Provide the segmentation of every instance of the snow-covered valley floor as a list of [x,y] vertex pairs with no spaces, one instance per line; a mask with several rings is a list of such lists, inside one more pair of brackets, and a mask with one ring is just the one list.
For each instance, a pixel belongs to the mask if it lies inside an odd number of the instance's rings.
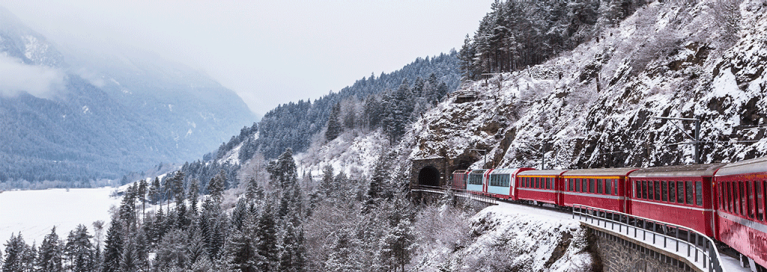
[[56,232],[60,238],[66,238],[69,232],[81,223],[88,228],[90,234],[94,235],[92,223],[98,220],[102,220],[106,223],[110,221],[109,210],[112,205],[119,206],[120,199],[109,197],[114,188],[104,187],[104,188],[31,190],[27,191],[5,191],[0,194],[0,244],[4,244],[12,235],[21,232],[24,239],[30,246],[34,240],[38,246],[41,243],[45,235],[49,234],[52,227],[56,225]]

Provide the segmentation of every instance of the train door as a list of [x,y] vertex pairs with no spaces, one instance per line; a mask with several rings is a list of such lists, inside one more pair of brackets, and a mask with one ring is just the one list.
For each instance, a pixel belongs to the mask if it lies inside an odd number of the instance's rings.
[[634,188],[632,185],[632,180],[627,177],[621,177],[621,182],[618,183],[624,188],[620,188],[619,192],[621,193],[620,196],[622,196],[623,210],[622,212],[629,214],[633,214],[631,205],[633,205],[631,201],[634,192]]

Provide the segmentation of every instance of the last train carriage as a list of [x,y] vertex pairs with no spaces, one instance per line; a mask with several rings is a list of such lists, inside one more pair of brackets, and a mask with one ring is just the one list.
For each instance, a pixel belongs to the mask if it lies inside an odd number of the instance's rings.
[[761,158],[726,165],[719,169],[715,175],[715,191],[718,196],[715,201],[718,205],[717,214],[717,229],[715,238],[750,258],[750,262],[755,262],[763,267],[767,267],[767,214],[764,213],[767,206],[767,158]]

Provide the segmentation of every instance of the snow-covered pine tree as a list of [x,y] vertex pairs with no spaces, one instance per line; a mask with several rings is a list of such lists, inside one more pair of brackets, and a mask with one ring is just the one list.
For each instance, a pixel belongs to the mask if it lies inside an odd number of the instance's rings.
[[55,226],[51,229],[51,233],[45,236],[40,246],[38,256],[37,263],[37,267],[42,271],[59,272],[63,271],[62,258],[62,249],[59,243],[59,238],[56,232]]
[[340,104],[336,103],[332,108],[328,121],[327,125],[327,129],[325,135],[327,141],[331,141],[338,137],[342,133],[343,129],[339,120],[341,111]]
[[207,191],[213,200],[218,206],[223,200],[223,193],[225,188],[226,178],[226,174],[222,169],[215,177],[211,179],[208,185]]
[[123,246],[122,223],[119,217],[113,217],[109,228],[107,232],[107,236],[105,242],[104,255],[101,270],[101,272],[115,272],[119,270],[120,266],[120,260],[122,256]]
[[246,190],[246,194],[245,195],[247,202],[252,203],[254,200],[263,198],[263,194],[264,194],[263,190],[258,184],[258,183],[254,177],[250,177],[252,178],[248,179]]
[[200,189],[199,184],[199,180],[195,178],[191,181],[188,191],[187,195],[187,199],[188,199],[190,204],[191,214],[193,216],[197,216],[198,214],[198,205],[199,191]]
[[273,208],[271,203],[268,203],[258,221],[258,226],[256,230],[256,252],[264,259],[260,259],[257,265],[260,271],[268,272],[273,271],[277,271],[279,259],[278,241],[275,216],[272,212]]
[[36,264],[37,254],[37,248],[35,244],[35,242],[30,246],[26,246],[22,259],[22,272],[33,272],[37,270]]
[[24,254],[27,247],[22,237],[20,232],[18,237],[12,233],[11,237],[5,244],[5,257],[2,263],[2,272],[11,272],[22,271],[24,266],[23,261]]
[[147,201],[148,185],[147,181],[145,179],[141,179],[139,183],[138,190],[138,197],[142,204],[142,221],[145,217],[145,205]]
[[155,260],[155,269],[162,271],[169,271],[173,269],[184,269],[191,265],[188,252],[187,234],[183,231],[178,229],[174,229],[165,235],[157,247],[157,254]]
[[284,190],[290,186],[297,183],[298,177],[297,169],[293,155],[292,149],[288,148],[278,157],[278,159],[269,163],[267,170],[270,175],[270,179],[280,188]]

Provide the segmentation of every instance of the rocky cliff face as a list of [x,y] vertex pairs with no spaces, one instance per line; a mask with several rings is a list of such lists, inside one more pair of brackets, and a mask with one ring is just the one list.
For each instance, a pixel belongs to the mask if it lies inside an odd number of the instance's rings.
[[[692,138],[695,122],[663,120],[655,117],[699,118],[701,122],[701,159],[702,163],[729,162],[763,156],[767,153],[767,139],[763,138],[767,116],[767,79],[763,73],[767,58],[767,1],[667,1],[650,3],[619,24],[605,30],[597,37],[542,64],[516,72],[499,74],[485,80],[466,83],[447,101],[427,113],[413,125],[401,146],[410,151],[410,159],[441,155],[465,164],[475,163],[474,167],[540,167],[545,155],[545,167],[569,168],[676,165],[694,162]],[[479,153],[471,149],[488,149],[486,164]]]

